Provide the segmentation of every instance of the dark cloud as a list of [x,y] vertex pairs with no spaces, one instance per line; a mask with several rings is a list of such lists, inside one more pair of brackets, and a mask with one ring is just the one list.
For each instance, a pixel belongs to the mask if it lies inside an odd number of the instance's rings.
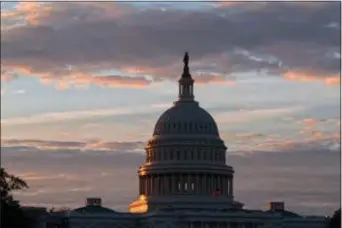
[[[77,83],[94,80],[90,75],[99,70],[118,68],[127,73],[132,73],[134,68],[138,68],[141,74],[152,74],[156,80],[178,77],[181,69],[181,56],[184,51],[190,51],[193,65],[193,75],[205,71],[210,71],[221,75],[227,73],[265,70],[272,73],[282,74],[291,73],[288,79],[330,79],[329,84],[336,84],[340,68],[340,30],[327,25],[334,23],[340,24],[340,2],[314,3],[287,3],[275,2],[265,4],[249,3],[228,5],[204,10],[187,10],[165,6],[166,11],[159,8],[137,7],[128,4],[108,3],[51,3],[39,8],[33,7],[21,13],[31,16],[29,25],[4,30],[1,40],[2,44],[1,55],[3,68],[22,70],[28,74],[56,78],[65,77],[71,81],[71,75],[75,75],[73,80]],[[3,21],[13,19],[14,15],[2,15]],[[72,66],[73,72],[66,66]],[[83,74],[89,74],[85,79]]]
[[[38,151],[34,149],[23,151],[12,149],[2,148],[2,163],[4,167],[27,180],[30,186],[29,190],[18,194],[19,199],[26,203],[33,203],[60,206],[69,206],[74,207],[81,206],[86,196],[98,196],[103,197],[105,205],[120,210],[127,210],[129,204],[137,195],[137,176],[136,172],[140,164],[144,163],[144,157],[143,153],[126,152],[106,153],[98,151],[89,151],[79,152],[64,150],[56,151],[52,154],[70,154],[66,156],[55,156],[44,150]],[[245,205],[250,208],[266,208],[266,203],[270,200],[285,200],[287,209],[307,214],[329,214],[339,206],[340,188],[340,154],[339,150],[329,151],[323,149],[319,150],[298,150],[294,147],[292,151],[284,151],[245,153],[228,153],[227,162],[235,168],[235,198],[247,204]]]

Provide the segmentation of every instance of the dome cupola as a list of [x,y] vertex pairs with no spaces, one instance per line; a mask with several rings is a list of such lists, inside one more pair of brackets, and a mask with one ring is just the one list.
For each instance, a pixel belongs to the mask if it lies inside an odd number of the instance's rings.
[[186,134],[199,134],[214,135],[219,136],[218,128],[213,118],[209,113],[199,106],[199,103],[194,100],[194,81],[190,73],[189,66],[189,56],[187,52],[186,52],[183,60],[184,64],[183,72],[178,82],[179,86],[178,100],[174,102],[173,106],[167,110],[161,115],[156,124],[154,129],[153,136],[165,135]]

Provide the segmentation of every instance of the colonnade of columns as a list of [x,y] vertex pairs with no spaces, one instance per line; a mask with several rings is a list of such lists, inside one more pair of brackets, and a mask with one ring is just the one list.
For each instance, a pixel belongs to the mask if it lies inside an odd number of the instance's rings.
[[174,173],[176,174],[158,174],[139,176],[139,191],[140,195],[162,195],[185,194],[211,195],[213,191],[218,190],[220,195],[229,196],[233,196],[233,177],[225,175],[217,174],[180,174]]
[[180,84],[179,85],[179,95],[180,99],[182,97],[193,97],[194,92],[193,87],[194,89],[193,82],[184,83]]
[[184,148],[175,150],[171,150],[165,151],[161,149],[157,150],[151,150],[147,151],[146,161],[148,162],[161,161],[177,161],[175,160],[184,161],[207,161],[218,163],[225,163],[225,150],[218,150],[211,148],[206,147],[202,149],[194,149],[190,147],[188,148]]

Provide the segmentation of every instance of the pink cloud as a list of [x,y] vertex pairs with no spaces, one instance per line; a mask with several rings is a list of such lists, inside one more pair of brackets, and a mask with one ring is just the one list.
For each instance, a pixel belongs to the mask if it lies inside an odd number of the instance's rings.
[[290,80],[301,82],[318,82],[322,81],[327,85],[331,86],[336,85],[340,85],[340,76],[339,74],[325,75],[326,76],[322,77],[323,72],[322,74],[313,73],[299,72],[295,72],[289,71],[291,72],[286,72],[284,75],[285,79]]
[[2,147],[7,147],[20,146],[36,148],[42,150],[53,150],[51,151],[60,150],[75,150],[73,149],[82,150],[106,150],[106,151],[110,150],[114,151],[116,150],[120,151],[133,150],[142,150],[146,143],[142,142],[107,142],[98,140],[82,141],[61,141],[30,139],[1,139],[1,143]]
[[[328,85],[337,85],[340,81],[335,68],[320,70],[311,69],[310,74],[308,68],[329,49],[335,34],[311,36],[306,34],[327,34],[319,31],[306,31],[302,33],[300,28],[294,32],[284,30],[290,28],[286,20],[279,20],[264,12],[269,10],[280,13],[285,18],[295,10],[297,15],[305,21],[303,30],[312,28],[305,23],[310,23],[312,18],[308,17],[306,5],[285,5],[289,7],[278,7],[278,3],[270,4],[256,4],[236,2],[228,3],[229,6],[204,12],[192,12],[177,8],[165,11],[147,7],[143,10],[130,4],[94,2],[65,4],[58,2],[48,3],[20,2],[15,9],[1,14],[3,25],[8,27],[2,31],[2,55],[1,68],[10,72],[39,77],[42,82],[55,81],[58,88],[65,89],[71,86],[82,87],[89,83],[101,86],[144,87],[154,81],[174,79],[180,77],[181,57],[186,48],[195,55],[191,57],[191,64],[198,65],[199,70],[218,71],[219,76],[227,72],[256,72],[263,69],[280,74],[286,71],[280,63],[290,67],[294,65],[300,70],[284,73],[286,79],[300,81],[321,81]],[[120,70],[130,75],[137,67],[140,71],[135,77],[109,76],[95,76],[94,72],[113,69]],[[213,83],[225,85],[233,85],[234,81],[221,77],[206,76],[197,78],[199,83]],[[231,16],[229,13],[230,5],[238,5],[242,10]],[[234,51],[239,46],[249,52],[249,56],[240,55]],[[247,25],[252,27],[232,33],[233,29]],[[261,58],[256,52],[261,49],[269,52]],[[308,37],[307,45],[302,45],[299,40]],[[218,17],[222,10],[227,13],[226,17]],[[315,10],[325,9],[325,6],[316,6]],[[253,30],[256,26],[261,24],[263,29]],[[68,65],[73,66],[72,70],[68,70]],[[149,75],[150,80],[146,79],[145,75]],[[323,44],[317,48],[318,43]],[[6,78],[4,73],[1,78]],[[269,48],[272,44],[275,48]]]

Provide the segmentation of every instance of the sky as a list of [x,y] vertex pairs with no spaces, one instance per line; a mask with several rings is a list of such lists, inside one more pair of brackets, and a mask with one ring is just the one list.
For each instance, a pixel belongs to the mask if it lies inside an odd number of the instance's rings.
[[63,2],[38,3],[32,2],[1,2],[1,138],[2,166],[27,181],[29,189],[16,193],[16,197],[25,205],[56,207],[81,207],[86,197],[102,197],[105,205],[119,211],[127,211],[129,203],[137,198],[138,190],[137,168],[144,162],[144,146],[150,137],[158,117],[178,99],[177,82],[182,72],[182,59],[185,51],[189,52],[191,73],[195,81],[195,98],[215,119],[219,127],[220,135],[228,147],[227,163],[235,168],[235,199],[244,203],[246,208],[265,209],[269,200],[284,200],[287,208],[299,213],[329,215],[340,206],[340,101],[341,45],[340,2],[223,2],[163,3]]

